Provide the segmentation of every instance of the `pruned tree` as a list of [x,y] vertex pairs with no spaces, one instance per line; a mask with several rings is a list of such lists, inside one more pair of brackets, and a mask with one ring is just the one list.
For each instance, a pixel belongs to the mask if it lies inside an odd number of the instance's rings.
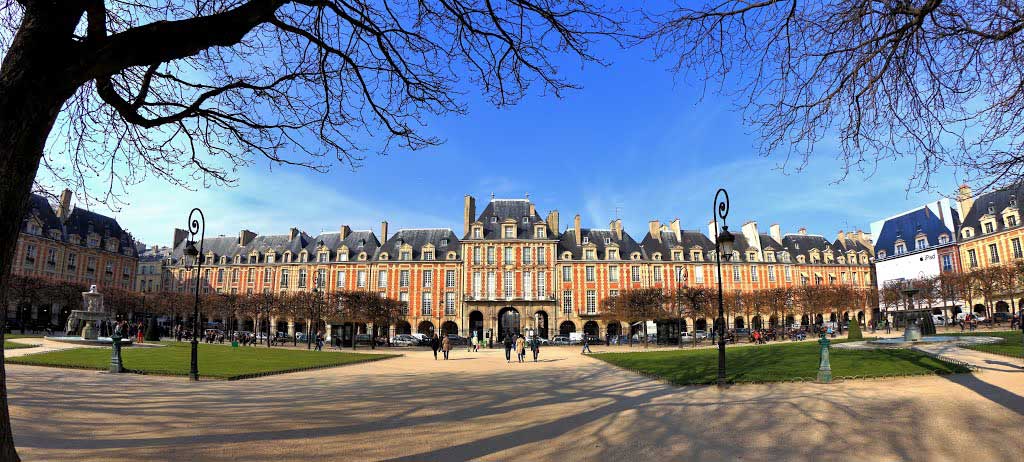
[[[699,317],[709,316],[711,306],[711,301],[715,296],[712,290],[706,287],[694,286],[687,286],[675,289],[670,296],[672,309],[679,318],[690,317],[695,320]],[[696,343],[696,334],[693,337],[694,346]],[[690,327],[695,331],[695,325]]]
[[668,313],[666,309],[666,297],[661,288],[640,288],[623,290],[618,295],[606,298],[602,301],[601,318],[608,320],[624,320],[630,325],[637,322],[643,322],[644,339],[647,338],[647,321],[673,317],[675,313]]
[[925,189],[933,186],[933,174],[947,166],[983,188],[1024,179],[1024,125],[1019,121],[1024,105],[1020,82],[1024,81],[1024,70],[1018,59],[1024,52],[1024,9],[1016,2],[953,2],[938,0],[896,1],[852,0],[803,3],[792,0],[706,0],[694,2],[676,2],[666,10],[649,12],[653,25],[646,35],[653,45],[657,57],[668,60],[677,72],[705,83],[736,101],[747,122],[758,133],[761,153],[781,156],[783,166],[806,167],[820,141],[836,144],[843,177],[851,173],[872,174],[881,163],[906,158],[914,165],[907,187]]
[[[418,149],[440,143],[440,139],[423,131],[428,115],[464,114],[467,82],[497,107],[516,103],[533,87],[558,95],[575,86],[558,75],[557,63],[563,54],[584,63],[602,63],[590,50],[594,39],[617,36],[621,32],[619,12],[581,0],[447,0],[443,1],[219,0],[200,2],[181,0],[92,0],[78,1],[0,0],[0,224],[0,300],[5,294],[18,230],[37,172],[42,165],[47,180],[71,185],[115,207],[125,186],[152,177],[181,186],[231,183],[238,168],[261,160],[269,165],[292,164],[325,171],[332,158],[347,167],[358,165],[365,151],[385,153],[395,148]],[[0,450],[5,461],[18,459],[9,429],[5,387],[0,388]]]

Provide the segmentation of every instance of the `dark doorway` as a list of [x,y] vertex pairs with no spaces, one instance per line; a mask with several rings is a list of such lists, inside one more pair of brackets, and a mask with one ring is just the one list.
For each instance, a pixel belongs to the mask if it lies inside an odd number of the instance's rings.
[[607,334],[606,338],[612,339],[621,335],[621,324],[617,321],[610,321],[606,329]]
[[545,311],[540,311],[535,314],[535,318],[537,333],[538,336],[542,338],[549,338],[548,316]]
[[762,320],[762,319],[759,315],[755,315],[752,319],[751,321],[752,327],[753,329],[758,330],[763,329]]
[[707,320],[703,318],[695,320],[695,330],[698,331],[706,331],[707,329]]
[[995,308],[996,312],[1005,313],[1006,313],[1010,311],[1009,306],[1005,301],[1000,301],[996,303]]
[[576,328],[575,324],[571,321],[563,321],[559,327],[559,334],[562,336],[569,336],[569,334],[575,332]]
[[734,328],[737,329],[743,329],[745,326],[744,318],[742,317],[738,317],[734,318]]
[[441,329],[441,335],[446,336],[452,334],[459,335],[457,324],[452,321],[447,321],[442,324]]
[[411,326],[407,321],[399,321],[396,325],[395,330],[395,334],[398,335],[406,334],[407,335],[412,333]]
[[498,341],[502,342],[507,335],[517,335],[521,333],[520,314],[515,308],[507,307],[499,311],[498,316]]
[[600,330],[599,326],[597,322],[591,320],[586,322],[583,327],[583,331],[585,335],[592,336],[600,336]]
[[484,333],[484,321],[483,314],[479,311],[472,311],[469,316],[469,327],[471,336],[476,336],[478,340],[482,341]]
[[423,321],[418,325],[417,332],[421,334],[429,336],[433,336],[434,332],[434,325],[429,321]]

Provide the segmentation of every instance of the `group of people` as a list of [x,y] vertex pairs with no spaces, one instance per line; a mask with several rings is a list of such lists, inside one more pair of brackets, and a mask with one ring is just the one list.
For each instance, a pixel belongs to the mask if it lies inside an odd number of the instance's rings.
[[532,352],[534,362],[538,361],[540,346],[540,340],[534,335],[529,342],[523,334],[515,334],[509,333],[505,335],[503,342],[507,363],[511,363],[511,353],[513,349],[516,351],[517,361],[521,363],[525,361],[527,345]]
[[448,360],[450,352],[453,346],[451,340],[447,335],[442,338],[435,334],[430,338],[430,345],[434,355],[434,359],[438,360],[438,352],[441,351],[443,355],[443,360]]

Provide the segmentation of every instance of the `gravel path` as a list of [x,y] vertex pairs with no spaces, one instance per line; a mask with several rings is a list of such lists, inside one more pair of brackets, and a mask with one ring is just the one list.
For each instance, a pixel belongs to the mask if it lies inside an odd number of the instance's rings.
[[968,375],[849,381],[827,385],[800,383],[733,386],[723,390],[713,387],[676,387],[640,377],[578,354],[576,347],[543,348],[540,363],[506,364],[502,350],[474,353],[454,349],[451,361],[434,361],[429,351],[411,351],[399,359],[234,382],[209,381],[191,384],[186,379],[8,365],[8,381],[16,441],[25,460],[215,460],[525,460],[530,461],[625,460],[942,460],[1017,461],[1024,450],[1024,362],[970,350],[940,352],[980,366],[980,373]]

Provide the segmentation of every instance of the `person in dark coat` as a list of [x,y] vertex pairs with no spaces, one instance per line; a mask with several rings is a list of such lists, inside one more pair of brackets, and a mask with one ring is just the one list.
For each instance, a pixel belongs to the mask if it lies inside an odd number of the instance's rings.
[[532,339],[531,349],[533,357],[534,362],[537,362],[539,353],[540,345],[540,340],[538,336],[534,335]]
[[506,362],[509,363],[511,362],[511,352],[514,345],[514,340],[512,335],[509,333],[505,335],[503,342],[506,358]]
[[431,339],[430,345],[433,351],[434,359],[437,360],[438,352],[441,346],[440,340],[436,334],[434,334]]

